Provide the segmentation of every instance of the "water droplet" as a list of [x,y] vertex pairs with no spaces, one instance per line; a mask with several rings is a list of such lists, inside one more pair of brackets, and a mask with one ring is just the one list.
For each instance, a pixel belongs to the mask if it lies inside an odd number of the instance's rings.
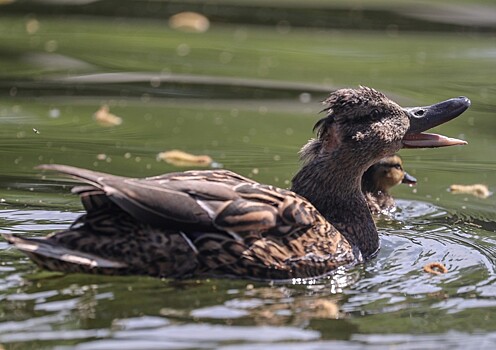
[[299,95],[299,99],[301,103],[307,103],[311,102],[312,97],[310,93],[304,92]]
[[181,44],[177,46],[176,51],[177,55],[182,57],[187,56],[190,52],[191,51],[190,46],[184,43]]
[[46,52],[55,52],[57,50],[58,46],[58,44],[56,40],[50,40],[46,42],[44,47]]
[[40,27],[40,25],[39,21],[33,18],[30,18],[26,23],[26,32],[31,35],[37,33]]
[[56,108],[53,108],[49,110],[49,117],[52,118],[56,118],[60,117],[61,112],[60,111],[60,110]]

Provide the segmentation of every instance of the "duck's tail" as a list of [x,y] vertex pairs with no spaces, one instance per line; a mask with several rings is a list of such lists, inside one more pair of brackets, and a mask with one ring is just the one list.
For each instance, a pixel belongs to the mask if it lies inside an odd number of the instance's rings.
[[98,188],[102,188],[101,179],[108,178],[119,178],[121,177],[105,173],[88,170],[71,166],[55,164],[43,164],[36,167],[36,169],[43,170],[55,171],[75,178],[81,181],[92,185]]
[[13,234],[8,234],[2,233],[1,236],[8,242],[24,253],[38,265],[43,268],[54,271],[95,273],[114,274],[121,274],[127,267],[126,263],[111,260],[79,251],[72,250],[59,245],[55,244],[46,238],[28,238]]

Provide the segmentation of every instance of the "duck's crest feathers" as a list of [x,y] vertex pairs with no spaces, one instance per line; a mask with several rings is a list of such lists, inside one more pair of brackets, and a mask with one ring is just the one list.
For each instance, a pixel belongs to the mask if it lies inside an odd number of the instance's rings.
[[371,88],[363,86],[361,86],[357,89],[351,89],[347,88],[337,90],[330,94],[322,103],[326,107],[321,111],[326,113],[326,117],[318,120],[313,129],[317,134],[318,138],[322,138],[331,123],[340,121],[346,119],[351,119],[360,118],[368,114],[374,110],[374,105],[388,99],[384,94]]

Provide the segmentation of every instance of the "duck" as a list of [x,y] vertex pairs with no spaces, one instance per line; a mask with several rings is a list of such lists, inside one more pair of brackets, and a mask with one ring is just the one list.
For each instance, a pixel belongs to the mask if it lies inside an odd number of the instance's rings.
[[447,100],[430,106],[403,108],[375,89],[361,86],[357,88],[345,88],[334,91],[323,101],[325,116],[315,123],[316,137],[307,142],[302,151],[304,162],[293,178],[291,189],[284,189],[258,182],[227,170],[193,170],[143,178],[129,178],[66,165],[48,164],[37,166],[43,171],[54,171],[75,178],[84,184],[74,187],[72,192],[80,196],[85,212],[66,229],[41,237],[25,237],[19,234],[2,234],[4,239],[21,251],[42,268],[67,273],[88,273],[110,275],[144,275],[162,278],[237,278],[269,281],[288,281],[326,276],[341,267],[346,268],[373,258],[379,249],[379,235],[361,188],[361,179],[366,170],[381,159],[402,149],[464,145],[466,141],[423,132],[459,116],[470,106],[470,100],[463,96]]
[[362,178],[362,191],[366,199],[369,209],[373,215],[385,214],[389,214],[395,211],[396,207],[394,199],[388,191],[395,186],[401,184],[406,184],[410,186],[416,185],[417,179],[404,170],[402,160],[399,155],[392,155],[384,158],[379,161],[366,170]]

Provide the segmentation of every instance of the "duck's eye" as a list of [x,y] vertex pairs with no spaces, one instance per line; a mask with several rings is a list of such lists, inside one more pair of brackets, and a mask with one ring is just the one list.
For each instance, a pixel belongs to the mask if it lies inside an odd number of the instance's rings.
[[383,115],[382,114],[379,110],[375,109],[371,111],[370,116],[372,119],[376,120],[381,119],[379,118]]
[[398,170],[402,170],[402,169],[401,165],[397,164],[396,165],[395,163],[394,168]]

